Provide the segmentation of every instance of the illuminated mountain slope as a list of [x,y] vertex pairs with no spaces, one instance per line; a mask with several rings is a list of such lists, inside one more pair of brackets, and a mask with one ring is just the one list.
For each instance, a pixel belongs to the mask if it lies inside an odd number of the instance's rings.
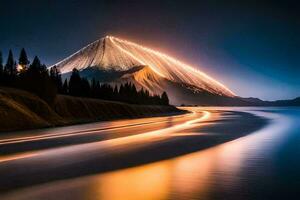
[[[134,43],[111,36],[107,36],[92,43],[70,56],[55,65],[61,70],[61,72],[66,74],[72,71],[75,67],[88,77],[98,77],[99,73],[101,74],[99,80],[105,80],[102,82],[119,82],[126,79],[131,80],[138,86],[144,87],[148,89],[153,93],[159,93],[164,90],[165,90],[164,85],[161,81],[165,81],[183,86],[187,89],[193,91],[193,93],[206,92],[219,96],[228,97],[233,97],[236,95],[226,87],[220,83],[204,73],[171,57],[161,53]],[[93,74],[98,74],[97,76],[93,76]],[[109,78],[114,76],[113,80]]]

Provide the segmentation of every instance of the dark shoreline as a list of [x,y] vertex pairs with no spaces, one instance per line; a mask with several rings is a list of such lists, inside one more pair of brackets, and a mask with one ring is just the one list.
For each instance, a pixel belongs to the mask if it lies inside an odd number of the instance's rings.
[[[47,126],[38,128],[24,129],[20,130],[0,131],[0,139],[3,138],[9,137],[9,135],[14,134],[20,134],[28,132],[43,130],[50,130],[54,128],[59,128],[75,126],[80,125],[86,125],[101,122],[114,122],[120,120],[139,119],[145,118],[160,117],[172,116],[176,116],[184,114],[187,114],[188,112],[183,110],[177,109],[179,110],[175,112],[163,113],[152,114],[143,116],[139,116],[125,117],[127,116],[111,119],[105,119],[99,120],[95,119],[85,120],[67,123],[66,124],[62,124]],[[0,155],[2,153],[1,151]]]
[[122,119],[135,119],[139,118],[161,116],[177,114],[184,114],[185,112],[173,106],[151,105],[136,105],[113,101],[109,101],[97,99],[76,97],[61,95],[57,95],[56,100],[54,105],[50,107],[49,105],[37,96],[22,90],[11,88],[0,87],[0,134],[8,134],[12,132],[30,130],[67,126],[94,122],[115,120]]

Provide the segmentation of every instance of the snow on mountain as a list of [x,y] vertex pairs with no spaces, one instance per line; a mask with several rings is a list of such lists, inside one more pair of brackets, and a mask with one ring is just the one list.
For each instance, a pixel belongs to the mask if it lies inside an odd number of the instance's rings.
[[[163,85],[159,82],[166,81],[183,85],[188,85],[190,90],[194,90],[194,92],[204,91],[221,96],[230,97],[235,97],[236,95],[225,86],[204,73],[167,55],[129,41],[110,36],[106,36],[88,45],[74,54],[59,62],[56,65],[62,73],[66,73],[71,72],[74,67],[81,71],[87,71],[90,69],[97,69],[102,72],[115,72],[123,75],[119,81],[126,80],[130,80],[139,86],[149,89],[151,92],[156,93],[164,90]],[[140,68],[140,70],[132,70],[132,69],[141,66],[145,66]],[[127,75],[126,73],[130,71]]]

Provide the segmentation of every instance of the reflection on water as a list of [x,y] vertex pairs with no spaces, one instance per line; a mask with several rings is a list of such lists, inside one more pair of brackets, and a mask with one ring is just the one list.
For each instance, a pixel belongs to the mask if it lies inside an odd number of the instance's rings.
[[[57,182],[22,190],[18,193],[12,195],[7,199],[57,199],[57,197],[71,199],[98,199],[105,200],[128,199],[227,199],[259,199],[280,198],[287,192],[293,196],[293,187],[296,187],[299,182],[293,180],[300,180],[300,173],[295,173],[291,177],[295,179],[286,179],[290,168],[300,166],[300,158],[295,156],[292,151],[287,151],[286,148],[292,148],[300,150],[300,138],[299,129],[300,109],[294,109],[261,111],[253,108],[253,114],[262,115],[272,119],[272,123],[266,127],[250,135],[218,146],[194,153],[167,160],[145,165],[92,176]],[[290,161],[297,165],[291,166],[285,162],[281,161],[283,157],[290,157]],[[282,185],[290,183],[288,189]],[[298,156],[298,152],[294,152]]]
[[169,169],[167,165],[156,164],[152,166],[145,166],[126,170],[122,173],[116,173],[106,174],[99,178],[95,178],[95,182],[94,187],[90,192],[89,196],[91,199],[96,196],[100,199],[123,199],[129,197],[129,196],[133,199],[139,200],[140,199],[165,199],[168,194],[169,185],[170,181],[170,173]]

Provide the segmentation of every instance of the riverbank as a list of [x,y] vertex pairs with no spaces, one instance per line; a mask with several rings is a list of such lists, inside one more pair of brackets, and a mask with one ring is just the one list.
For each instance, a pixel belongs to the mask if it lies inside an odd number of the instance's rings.
[[40,98],[28,92],[21,90],[10,88],[0,87],[0,132],[34,129],[40,128],[61,126],[84,123],[90,122],[111,120],[118,119],[127,119],[145,117],[161,116],[169,114],[179,114],[184,112],[173,106],[141,105],[135,105],[118,102],[100,100],[98,99],[94,99],[74,97],[62,95],[58,95],[56,99],[55,104],[51,107]]

